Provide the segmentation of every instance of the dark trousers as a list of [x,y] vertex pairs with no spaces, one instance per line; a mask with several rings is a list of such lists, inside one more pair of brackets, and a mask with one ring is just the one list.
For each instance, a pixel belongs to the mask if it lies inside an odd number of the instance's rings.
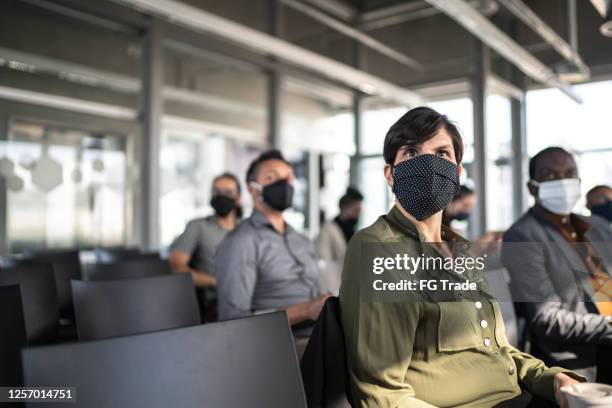
[[606,346],[597,346],[597,382],[612,385],[612,347]]
[[530,393],[523,388],[521,394],[509,400],[504,401],[494,406],[494,408],[551,408],[558,407],[557,403],[552,403],[544,399],[534,395]]

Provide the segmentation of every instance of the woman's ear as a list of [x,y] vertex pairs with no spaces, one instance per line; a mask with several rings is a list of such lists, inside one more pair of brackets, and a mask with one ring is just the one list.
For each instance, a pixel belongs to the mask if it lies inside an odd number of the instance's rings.
[[458,175],[461,176],[463,171],[463,167],[462,164],[458,164]]
[[385,164],[384,169],[384,175],[388,185],[392,188],[393,186],[393,168],[391,165],[387,164]]

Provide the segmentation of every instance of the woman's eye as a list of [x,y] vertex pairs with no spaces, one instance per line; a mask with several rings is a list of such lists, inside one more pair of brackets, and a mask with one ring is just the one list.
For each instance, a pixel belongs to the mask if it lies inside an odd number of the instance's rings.
[[437,153],[438,156],[445,158],[449,157],[449,153],[447,151],[443,150],[439,151]]
[[409,157],[413,157],[417,156],[418,152],[417,153],[416,149],[406,149],[405,154],[405,155]]

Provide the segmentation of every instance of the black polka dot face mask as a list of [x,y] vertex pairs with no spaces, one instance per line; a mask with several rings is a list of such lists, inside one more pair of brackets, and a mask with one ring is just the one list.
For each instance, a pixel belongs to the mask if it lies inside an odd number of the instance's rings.
[[419,221],[423,220],[440,211],[448,205],[459,191],[459,179],[458,166],[448,160],[432,154],[423,154],[400,163],[393,170],[393,192],[402,207]]

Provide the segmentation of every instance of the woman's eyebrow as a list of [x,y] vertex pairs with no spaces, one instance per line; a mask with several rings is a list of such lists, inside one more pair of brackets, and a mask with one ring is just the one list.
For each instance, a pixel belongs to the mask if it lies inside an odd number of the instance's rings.
[[435,147],[435,149],[450,148],[453,146],[450,144],[445,144]]

